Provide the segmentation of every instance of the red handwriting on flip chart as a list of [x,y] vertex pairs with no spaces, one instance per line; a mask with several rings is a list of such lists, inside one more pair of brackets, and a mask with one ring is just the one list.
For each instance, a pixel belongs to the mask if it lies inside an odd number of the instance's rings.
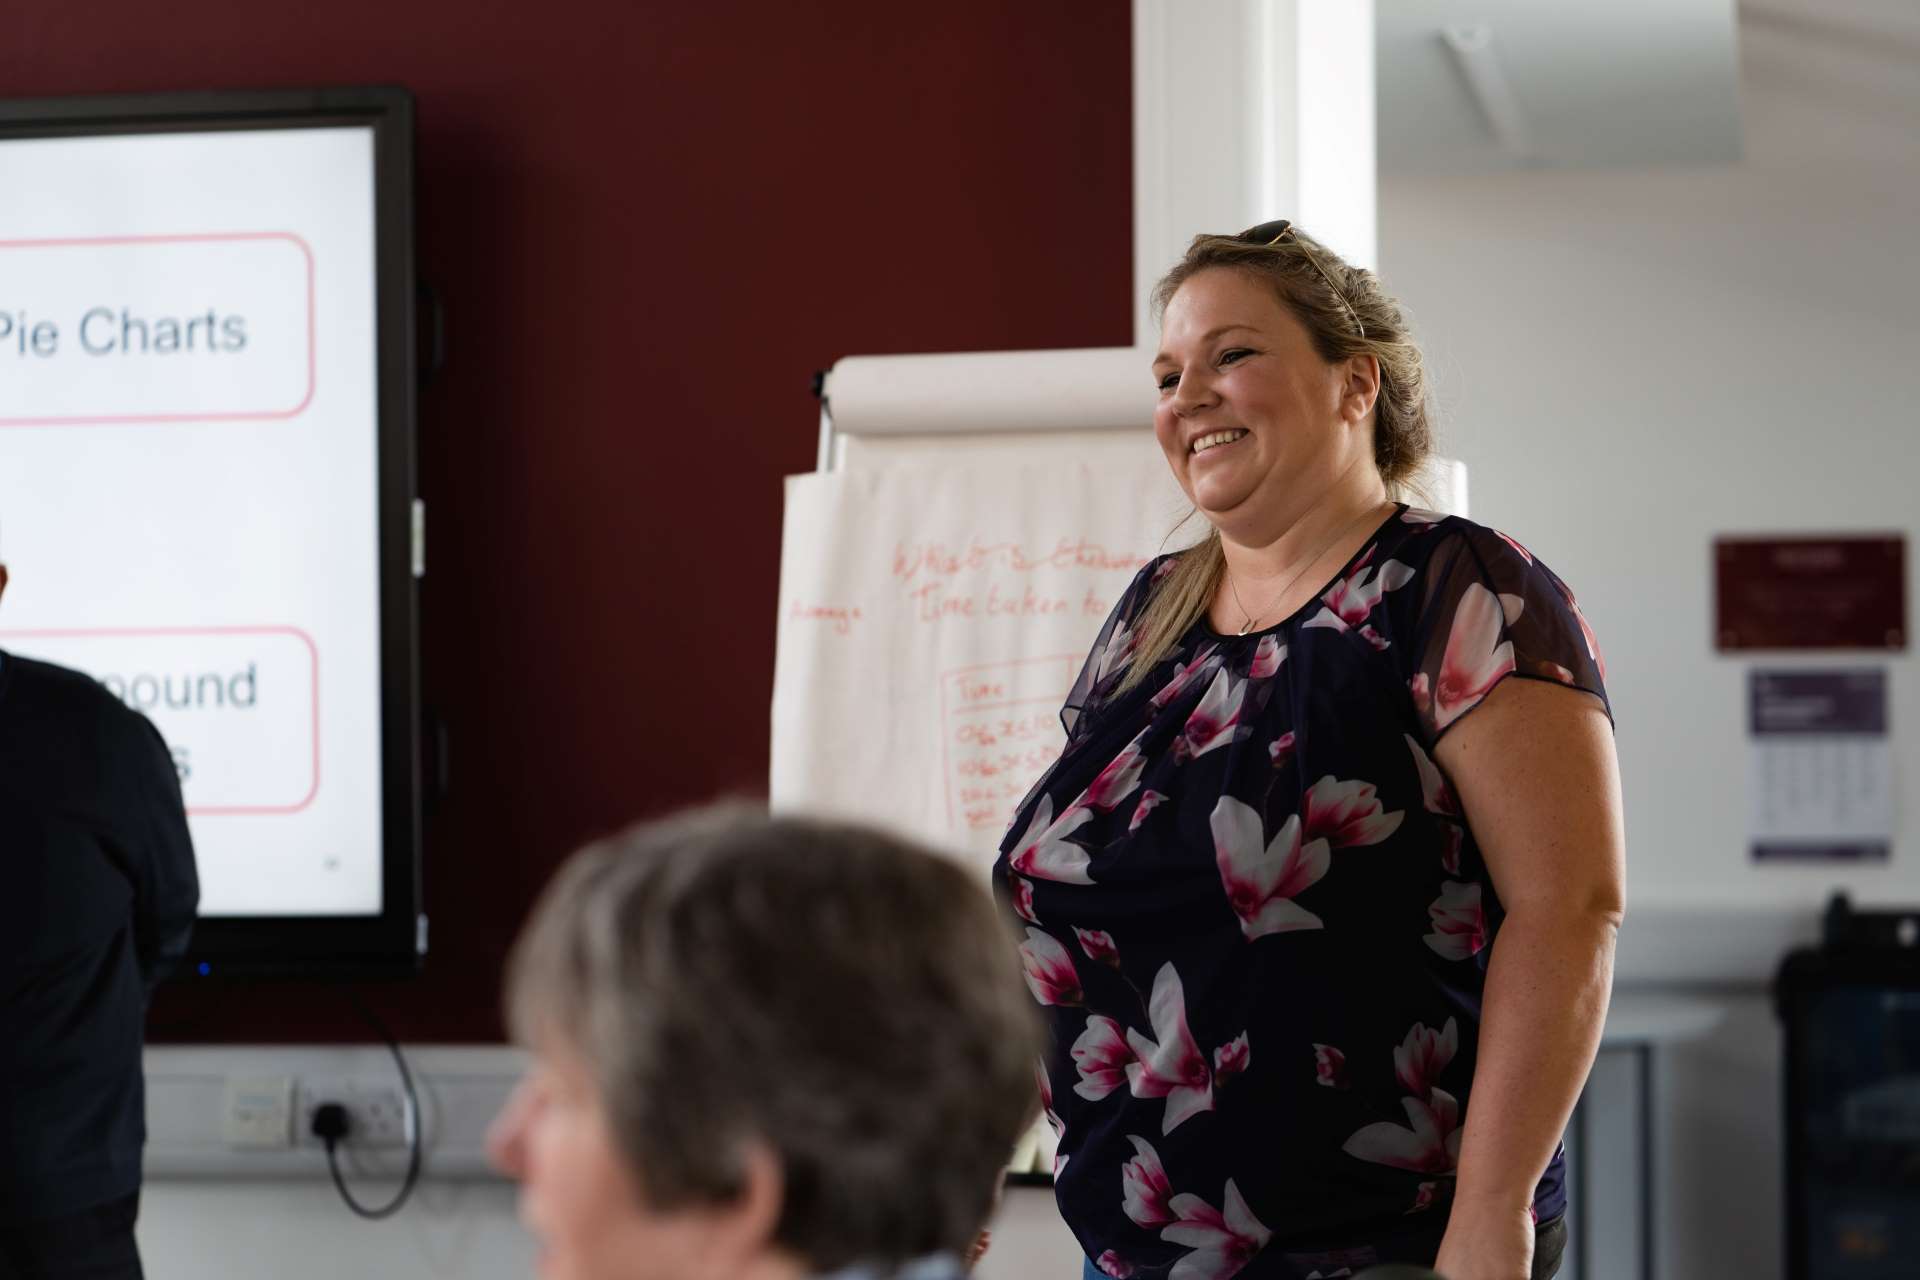
[[829,625],[836,635],[848,635],[853,625],[862,619],[862,612],[858,606],[841,606],[822,604],[810,604],[795,600],[789,606],[788,615],[790,620],[796,622],[817,622]]
[[1052,743],[1059,733],[1058,715],[1056,710],[1016,716],[1003,715],[988,719],[964,720],[954,731],[956,744],[972,747],[992,747],[1033,742]]
[[1071,599],[1038,591],[1031,583],[1003,588],[999,583],[990,583],[982,590],[961,592],[946,582],[929,581],[909,590],[908,597],[914,608],[913,618],[922,623],[936,623],[953,619],[986,620],[1000,622],[1070,613],[1074,606]]
[[949,822],[957,834],[997,832],[1006,827],[1020,798],[1057,756],[1065,738],[1057,713],[1081,661],[1077,654],[1042,658],[1014,660],[946,671],[940,678],[942,717],[942,755]]
[[931,578],[950,578],[994,570],[1030,573],[1041,570],[1082,569],[1133,573],[1147,561],[1135,553],[1115,550],[1081,537],[1061,537],[1051,547],[1042,545],[1030,547],[1009,541],[991,542],[976,537],[961,543],[932,542],[918,543],[902,542],[896,545],[892,567],[893,577],[903,582]]

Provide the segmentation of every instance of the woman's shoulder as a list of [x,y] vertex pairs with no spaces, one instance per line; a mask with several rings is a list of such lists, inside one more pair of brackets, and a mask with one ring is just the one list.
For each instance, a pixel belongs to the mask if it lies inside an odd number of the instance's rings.
[[1499,574],[1524,574],[1545,568],[1533,553],[1513,535],[1461,515],[1409,507],[1393,520],[1380,539],[1385,557],[1398,560],[1417,571],[1430,567],[1439,569],[1463,558],[1484,571]]
[[1118,620],[1130,626],[1145,610],[1153,595],[1155,589],[1176,566],[1186,550],[1157,555],[1149,559],[1139,568],[1120,597],[1115,610]]

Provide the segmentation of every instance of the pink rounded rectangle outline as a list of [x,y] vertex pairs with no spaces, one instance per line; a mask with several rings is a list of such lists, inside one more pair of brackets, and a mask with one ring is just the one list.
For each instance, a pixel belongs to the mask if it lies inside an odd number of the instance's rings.
[[313,803],[320,785],[320,697],[317,647],[310,634],[300,628],[286,625],[234,625],[210,627],[49,628],[0,630],[0,640],[15,638],[88,638],[142,636],[273,635],[291,636],[301,641],[308,650],[311,673],[311,743],[312,781],[306,796],[296,804],[276,806],[188,806],[188,816],[279,815],[301,812]]
[[306,270],[307,386],[303,397],[292,409],[262,411],[14,418],[0,417],[0,427],[116,425],[203,422],[287,420],[302,414],[312,402],[316,390],[315,261],[311,246],[297,233],[282,231],[223,233],[188,233],[159,235],[10,240],[0,240],[0,249],[89,247],[107,245],[191,243],[276,240],[289,241],[303,253]]

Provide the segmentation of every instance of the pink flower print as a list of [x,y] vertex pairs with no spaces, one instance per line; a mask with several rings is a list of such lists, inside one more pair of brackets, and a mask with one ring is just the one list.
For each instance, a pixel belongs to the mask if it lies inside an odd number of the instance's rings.
[[1345,1054],[1334,1046],[1315,1043],[1316,1084],[1342,1091],[1349,1087]]
[[1167,798],[1166,794],[1149,789],[1143,792],[1129,824],[1129,832],[1137,830],[1153,809]]
[[1401,1045],[1394,1050],[1396,1077],[1408,1091],[1418,1097],[1427,1098],[1440,1073],[1448,1066],[1456,1054],[1458,1045],[1457,1020],[1450,1017],[1441,1031],[1437,1032],[1421,1023],[1413,1024]]
[[1082,805],[1070,805],[1056,822],[1053,818],[1051,797],[1043,796],[1035,808],[1032,820],[1009,859],[1010,869],[1031,878],[1067,883],[1092,884],[1088,869],[1090,856],[1087,850],[1065,838],[1093,817],[1093,811]]
[[1267,1245],[1272,1233],[1253,1216],[1232,1179],[1225,1184],[1224,1213],[1191,1193],[1175,1196],[1169,1204],[1182,1220],[1161,1230],[1161,1239],[1195,1249],[1178,1260],[1169,1273],[1168,1280],[1228,1280],[1239,1272]]
[[1493,530],[1497,537],[1509,545],[1530,567],[1534,562],[1534,558],[1525,547],[1512,537],[1498,530]]
[[1217,803],[1210,820],[1222,883],[1248,941],[1271,934],[1324,927],[1319,917],[1291,900],[1326,874],[1330,864],[1330,850],[1326,840],[1314,840],[1302,846],[1299,815],[1290,816],[1270,842],[1264,842],[1262,819],[1249,805],[1225,795]]
[[1150,701],[1156,709],[1164,707],[1174,700],[1195,678],[1213,665],[1216,646],[1209,644],[1200,649],[1189,663],[1177,669],[1168,682]]
[[1459,599],[1433,694],[1433,712],[1436,732],[1444,729],[1460,716],[1477,704],[1498,681],[1516,668],[1511,641],[1500,640],[1504,610],[1498,598],[1479,583],[1470,583]]
[[1013,910],[1016,915],[1030,924],[1039,924],[1033,901],[1033,886],[1031,882],[1016,875],[1009,875],[1009,886]]
[[1330,774],[1313,784],[1306,796],[1306,838],[1310,840],[1326,839],[1334,848],[1372,845],[1384,840],[1396,830],[1404,818],[1404,811],[1384,813],[1373,784],[1356,780],[1338,781]]
[[1126,1067],[1135,1060],[1120,1023],[1110,1017],[1095,1015],[1089,1018],[1086,1028],[1073,1044],[1070,1052],[1081,1080],[1074,1087],[1074,1093],[1090,1101],[1098,1101],[1127,1082]]
[[1101,1254],[1096,1263],[1098,1270],[1104,1275],[1117,1280],[1128,1280],[1135,1275],[1135,1268],[1111,1248]]
[[1027,940],[1019,945],[1026,983],[1038,1002],[1047,1006],[1076,1006],[1084,1003],[1084,995],[1070,955],[1061,943],[1040,929],[1026,927]]
[[1103,931],[1089,930],[1075,927],[1074,931],[1084,951],[1091,960],[1118,969],[1120,962],[1117,947],[1111,935]]
[[1268,635],[1259,640],[1248,674],[1251,679],[1269,678],[1278,672],[1288,653],[1288,647],[1280,643],[1276,636]]
[[1247,1034],[1243,1031],[1239,1036],[1217,1049],[1214,1055],[1214,1081],[1216,1087],[1224,1087],[1231,1078],[1244,1072],[1250,1064],[1250,1049]]
[[1422,715],[1428,714],[1431,708],[1431,687],[1428,675],[1424,672],[1419,672],[1409,682],[1410,693],[1416,708]]
[[1454,818],[1462,817],[1461,810],[1450,784],[1419,743],[1410,735],[1403,735],[1413,759],[1421,782],[1424,806],[1428,812]]
[[1329,627],[1343,632],[1366,623],[1385,592],[1405,585],[1415,575],[1412,567],[1389,559],[1375,571],[1367,568],[1376,548],[1369,548],[1350,576],[1335,583],[1322,597],[1323,609],[1306,623],[1306,627]]
[[1441,867],[1448,876],[1461,876],[1461,855],[1464,839],[1464,829],[1450,822],[1442,822]]
[[1095,682],[1103,681],[1123,666],[1133,650],[1136,638],[1127,624],[1123,622],[1117,624],[1107,643],[1103,648],[1095,667]]
[[1088,786],[1082,800],[1090,808],[1103,812],[1116,808],[1139,784],[1146,762],[1140,746],[1140,738],[1136,737],[1112,759]]
[[1390,642],[1382,636],[1368,623],[1359,627],[1358,634],[1372,647],[1377,651],[1384,651],[1390,647]]
[[1173,744],[1176,761],[1197,758],[1246,734],[1239,726],[1247,682],[1234,680],[1223,667],[1216,674],[1206,693],[1188,718],[1181,737]]
[[1289,731],[1269,744],[1269,753],[1275,770],[1282,768],[1292,759],[1296,749],[1297,740],[1295,731]]
[[1456,1169],[1461,1137],[1458,1102],[1445,1091],[1434,1088],[1428,1100],[1408,1096],[1401,1100],[1410,1122],[1410,1129],[1384,1121],[1369,1125],[1354,1133],[1343,1146],[1343,1150],[1356,1158],[1421,1173],[1448,1174]]
[[1486,945],[1485,919],[1479,884],[1450,881],[1443,881],[1441,896],[1428,908],[1435,931],[1426,935],[1424,940],[1437,954],[1452,960],[1465,959],[1480,952]]
[[1053,1097],[1051,1085],[1044,1063],[1038,1063],[1037,1068],[1037,1076],[1043,1115],[1054,1133],[1056,1141],[1064,1134],[1064,1123],[1053,1110]]
[[1413,1204],[1404,1212],[1409,1214],[1426,1210],[1432,1207],[1437,1198],[1438,1183],[1433,1181],[1426,1181],[1419,1184]]
[[1150,579],[1150,583],[1157,583],[1173,570],[1177,563],[1177,557],[1170,557],[1155,567]]
[[1121,1171],[1124,1213],[1138,1226],[1149,1228],[1175,1222],[1176,1216],[1168,1204],[1173,1192],[1161,1161],[1151,1144],[1137,1135],[1127,1135],[1138,1154],[1123,1166]]
[[1172,964],[1167,962],[1157,973],[1149,999],[1149,1015],[1158,1043],[1131,1029],[1126,1032],[1127,1041],[1138,1059],[1124,1067],[1133,1096],[1167,1098],[1163,1120],[1162,1134],[1169,1133],[1190,1116],[1213,1109],[1212,1082],[1208,1064],[1188,1028],[1182,984]]

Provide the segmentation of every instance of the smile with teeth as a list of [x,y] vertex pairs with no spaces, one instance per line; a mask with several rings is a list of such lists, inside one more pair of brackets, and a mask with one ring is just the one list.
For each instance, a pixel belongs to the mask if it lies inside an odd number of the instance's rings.
[[1248,434],[1244,429],[1228,429],[1197,438],[1190,447],[1190,452],[1196,455],[1216,447],[1234,442]]

